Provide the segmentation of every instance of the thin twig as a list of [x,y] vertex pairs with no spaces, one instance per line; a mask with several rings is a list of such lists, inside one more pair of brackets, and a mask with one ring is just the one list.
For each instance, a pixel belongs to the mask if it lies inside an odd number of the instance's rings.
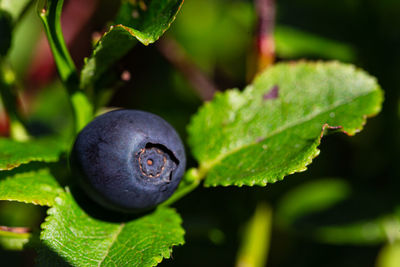
[[0,231],[9,232],[20,234],[29,233],[31,232],[30,228],[24,227],[12,227],[4,226],[0,226]]
[[255,4],[256,12],[258,17],[257,40],[258,64],[258,70],[259,72],[267,68],[272,65],[275,59],[275,47],[274,38],[275,16],[275,0],[255,0]]
[[214,94],[218,90],[217,87],[210,78],[193,63],[188,56],[181,45],[175,40],[170,37],[168,38],[164,38],[158,41],[157,46],[162,55],[173,65],[180,71],[193,87],[197,92],[202,99],[206,101],[212,99]]

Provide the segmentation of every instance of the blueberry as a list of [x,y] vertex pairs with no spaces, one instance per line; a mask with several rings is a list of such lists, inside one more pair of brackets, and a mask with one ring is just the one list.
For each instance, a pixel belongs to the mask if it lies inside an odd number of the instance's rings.
[[102,115],[96,118],[83,129],[78,135],[71,154],[71,164],[73,171],[83,188],[93,200],[107,208],[122,211],[137,211],[148,209],[153,207],[169,198],[177,187],[184,173],[186,162],[184,147],[178,135],[171,125],[161,118],[151,113],[135,110],[117,110]]

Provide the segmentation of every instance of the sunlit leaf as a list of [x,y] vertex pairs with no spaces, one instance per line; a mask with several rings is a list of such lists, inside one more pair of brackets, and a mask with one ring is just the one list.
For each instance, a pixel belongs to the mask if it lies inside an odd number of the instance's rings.
[[110,28],[99,41],[96,46],[92,55],[87,59],[81,74],[81,88],[90,89],[112,65],[125,55],[136,43],[138,40],[146,45],[155,42],[168,29],[175,18],[184,0],[154,0],[152,1],[124,1],[117,16],[115,25]]
[[383,98],[381,89],[374,78],[352,66],[336,62],[324,63],[298,62],[300,63],[283,63],[275,65],[257,77],[254,82],[243,91],[231,90],[216,95],[213,101],[205,104],[193,118],[189,127],[189,143],[196,158],[200,164],[200,172],[207,174],[205,186],[230,185],[265,185],[282,179],[292,173],[306,170],[306,166],[319,154],[318,146],[325,131],[329,129],[334,129],[353,135],[362,129],[367,117],[375,115],[380,111]]
[[43,139],[35,140],[24,142],[20,142],[9,139],[4,138],[0,138],[0,170],[10,170],[23,164],[35,161],[44,162],[53,162],[57,161],[62,153],[66,151],[66,144],[62,142],[52,139]]
[[172,208],[160,208],[149,214],[128,222],[114,223],[96,219],[86,214],[74,200],[71,194],[67,193],[57,198],[55,206],[49,210],[49,216],[44,224],[41,238],[43,245],[39,254],[39,262],[41,266],[53,266],[58,263],[66,263],[76,266],[107,266],[111,265],[118,266],[155,266],[165,258],[170,258],[173,246],[183,244],[184,231],[181,227],[181,218]]
[[63,192],[63,190],[48,169],[41,169],[13,174],[12,172],[0,172],[0,200],[16,201],[46,206],[52,206],[56,197]]

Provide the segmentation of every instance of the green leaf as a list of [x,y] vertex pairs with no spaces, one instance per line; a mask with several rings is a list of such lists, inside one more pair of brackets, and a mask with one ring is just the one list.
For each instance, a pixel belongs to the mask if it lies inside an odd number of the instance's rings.
[[[19,20],[17,26],[14,30],[12,38],[12,47],[9,52],[8,57],[8,61],[12,67],[15,72],[17,77],[25,77],[26,74],[31,65],[35,51],[34,49],[26,49],[31,44],[36,44],[41,37],[42,37],[41,32],[42,26],[41,21],[37,19],[37,14],[35,8],[28,8],[26,12]],[[8,0],[11,2],[14,0]]]
[[277,206],[276,216],[279,221],[279,225],[296,227],[292,225],[299,219],[305,216],[316,212],[325,210],[346,199],[349,197],[351,190],[349,185],[346,181],[341,179],[325,178],[303,184],[286,193],[279,202]]
[[80,88],[86,89],[94,85],[95,82],[100,79],[103,74],[116,62],[121,58],[136,44],[136,40],[134,36],[128,31],[128,28],[122,25],[117,25],[111,27],[109,31],[105,33],[96,46],[93,53],[90,58],[87,59],[81,73]]
[[22,250],[27,243],[28,243],[31,236],[31,234],[29,233],[19,233],[17,232],[0,230],[0,247],[6,250]]
[[48,211],[49,215],[42,227],[41,239],[44,245],[39,252],[39,263],[43,266],[54,266],[58,262],[68,263],[74,266],[107,266],[111,265],[118,266],[155,266],[165,258],[170,258],[172,246],[183,244],[184,231],[181,227],[181,218],[172,208],[159,208],[152,213],[125,223],[113,223],[95,219],[87,215],[77,204],[70,193],[66,193],[57,198],[55,206]]
[[223,72],[225,77],[233,81],[243,81],[246,70],[246,64],[244,64],[249,55],[249,48],[252,47],[254,39],[254,30],[256,18],[253,1],[235,1],[195,0],[190,1],[186,1],[179,16],[168,34],[172,34],[174,39],[181,45],[196,65],[204,72],[213,77],[215,69]]
[[386,242],[396,242],[400,241],[400,209],[397,205],[393,211],[383,215],[376,216],[372,218],[360,218],[357,220],[345,223],[334,223],[322,226],[317,225],[313,227],[311,235],[316,241],[324,243],[339,245],[347,244],[354,245],[374,245]]
[[253,84],[249,86],[242,92],[231,90],[216,95],[214,100],[205,104],[193,118],[189,127],[189,143],[196,158],[200,163],[200,172],[206,176],[205,186],[230,185],[264,185],[275,182],[292,173],[306,170],[306,166],[319,154],[318,146],[325,129],[336,129],[353,135],[362,129],[367,117],[377,114],[380,110],[383,99],[382,91],[374,78],[352,66],[336,62],[324,63],[299,62],[277,64],[256,78]]
[[18,19],[24,11],[32,1],[33,0],[0,0],[0,9],[7,11],[12,17],[14,21]]
[[128,26],[127,30],[141,42],[145,45],[153,43],[159,39],[170,26],[174,20],[183,3],[183,0],[159,0],[145,1],[141,0],[137,1],[133,1],[125,0],[121,7],[118,15],[116,19],[116,24],[119,24]]
[[45,206],[53,206],[55,198],[64,191],[63,190],[48,169],[41,169],[37,170],[33,170],[24,172],[0,172],[0,200],[15,201]]
[[316,227],[313,230],[312,237],[319,242],[331,244],[342,245],[346,244],[351,245],[375,245],[386,241],[395,240],[399,240],[400,235],[398,229],[400,229],[400,220],[396,215],[392,214],[373,219],[369,219],[345,224],[339,224]]
[[146,45],[155,42],[168,29],[175,18],[184,0],[161,0],[141,1],[124,1],[121,7],[116,20],[116,25],[112,26],[109,31],[105,33],[98,43],[92,55],[86,62],[81,75],[81,88],[91,88],[109,68],[127,53],[136,43],[136,39]]
[[62,153],[67,149],[65,143],[52,139],[42,139],[34,140],[26,142],[20,142],[9,139],[4,138],[0,138],[0,170],[10,170],[23,164],[36,161],[43,162],[53,162],[57,161]]
[[[400,214],[398,208],[395,212],[383,215],[373,216],[367,215],[359,216],[362,209],[358,210],[358,215],[353,218],[346,211],[343,207],[352,206],[351,202],[347,202],[353,194],[349,184],[344,180],[336,178],[326,178],[313,181],[300,185],[286,193],[278,203],[276,210],[276,225],[293,234],[300,235],[305,238],[312,238],[317,242],[339,245],[347,244],[354,245],[373,245],[381,243],[385,241],[399,240],[400,236],[398,229],[400,229]],[[368,211],[371,204],[362,201]],[[345,221],[339,219],[337,220],[327,217],[333,214],[333,218],[345,218]],[[352,215],[355,209],[349,208]]]
[[392,242],[394,243],[389,243],[382,248],[378,255],[377,261],[375,266],[378,267],[396,267],[399,265],[400,259],[400,242]]
[[256,209],[254,214],[248,223],[245,230],[245,234],[237,258],[236,262],[236,266],[246,266],[261,267],[266,266],[269,252],[271,237],[272,215],[272,210],[270,206],[263,203],[259,203]]
[[307,57],[311,56],[328,59],[336,59],[348,62],[354,61],[356,54],[354,48],[347,44],[332,40],[293,28],[286,26],[280,25],[276,27],[275,34],[276,52],[279,56],[287,59],[292,58]]

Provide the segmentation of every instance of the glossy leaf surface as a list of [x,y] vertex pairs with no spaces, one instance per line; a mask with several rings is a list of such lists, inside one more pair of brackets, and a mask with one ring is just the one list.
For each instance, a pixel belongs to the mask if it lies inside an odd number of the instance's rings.
[[[53,266],[58,263],[68,263],[74,266],[155,266],[165,258],[170,258],[172,247],[184,243],[183,237],[184,232],[181,226],[181,217],[171,208],[160,208],[149,214],[128,222],[114,223],[96,219],[87,215],[77,204],[70,193],[66,193],[57,198],[54,207],[49,210],[49,215],[42,227],[41,239],[44,243],[39,256],[40,266]],[[56,256],[50,252],[55,252]]]
[[367,117],[375,115],[380,111],[383,98],[381,89],[374,78],[352,66],[336,62],[324,63],[298,62],[300,63],[283,63],[275,65],[257,77],[253,83],[242,92],[235,89],[216,95],[213,101],[205,104],[193,118],[189,128],[189,141],[194,155],[200,163],[200,171],[208,174],[205,182],[205,186],[230,185],[263,185],[280,180],[292,173],[306,170],[306,166],[319,154],[318,146],[325,129],[335,129],[353,135],[362,129]]
[[19,142],[9,139],[4,138],[0,138],[0,170],[10,170],[23,164],[36,161],[41,162],[54,162],[58,160],[60,156],[66,149],[65,143],[51,139],[45,139],[35,140],[24,142]]

